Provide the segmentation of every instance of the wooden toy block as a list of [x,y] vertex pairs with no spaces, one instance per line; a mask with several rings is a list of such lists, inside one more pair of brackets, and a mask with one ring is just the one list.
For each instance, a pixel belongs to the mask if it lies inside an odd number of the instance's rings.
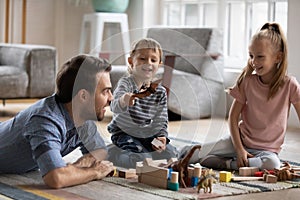
[[163,188],[163,189],[167,189],[168,180],[166,179],[150,176],[146,174],[141,174],[140,177],[142,177],[138,180],[140,180],[140,183],[142,183],[156,187]]
[[169,189],[173,191],[178,191],[179,189],[179,183],[173,183],[169,181],[168,181],[167,185],[167,189]]
[[251,169],[251,176],[254,176],[256,172],[259,172],[259,168],[257,167],[250,167]]
[[191,187],[196,187],[199,181],[199,177],[194,177],[194,175],[191,179]]
[[169,174],[169,170],[166,168],[159,167],[147,166],[143,166],[141,173],[143,174],[147,174],[147,175],[156,177],[161,178],[168,179]]
[[242,176],[240,177],[232,177],[231,180],[234,181],[252,181],[263,180],[263,177],[259,177],[249,176]]
[[137,174],[136,173],[136,169],[127,169],[129,170],[125,169],[126,170],[122,169],[119,169],[118,171],[119,177],[128,179],[129,178],[136,178]]
[[271,174],[267,175],[266,176],[266,182],[269,183],[276,183],[277,181],[277,177],[274,175],[269,175]]
[[195,165],[194,168],[193,176],[195,177],[199,177],[198,178],[201,176],[201,166],[199,166]]
[[152,160],[152,158],[145,158],[143,162],[143,165],[146,166],[157,166],[155,167],[164,166],[168,164],[168,163],[166,159],[156,160]]
[[150,166],[152,164],[153,166],[153,162],[152,158],[145,158],[143,162],[143,166]]
[[239,169],[239,175],[242,176],[254,176],[255,172],[257,172],[260,170],[256,167],[242,167],[240,168]]
[[192,167],[188,167],[188,177],[191,178],[193,177],[194,172],[194,168]]
[[225,171],[220,171],[219,176],[219,181],[222,182],[230,182],[231,180],[231,172]]
[[[257,171],[259,172],[255,172],[254,176],[261,177],[263,177],[265,173],[264,171]],[[274,170],[267,170],[268,173],[274,175],[275,174]]]
[[259,171],[255,173],[254,176],[259,177],[263,177],[264,173],[263,171]]
[[172,172],[171,175],[170,182],[173,183],[178,183],[178,177],[179,173],[177,172]]
[[143,166],[143,162],[137,162],[136,165],[136,174],[138,175],[142,173]]
[[178,191],[179,189],[179,181],[178,183],[179,174],[178,172],[174,172],[174,170],[171,174],[170,182],[169,180],[168,183],[167,188],[174,191]]
[[170,158],[167,163],[168,166],[173,163],[179,160],[176,158]]
[[158,167],[167,165],[168,163],[169,162],[165,159],[160,159],[162,160],[152,160],[152,163],[149,165],[154,166],[158,166]]
[[154,138],[151,143],[153,145],[157,148],[158,148],[164,145],[161,141],[156,138]]

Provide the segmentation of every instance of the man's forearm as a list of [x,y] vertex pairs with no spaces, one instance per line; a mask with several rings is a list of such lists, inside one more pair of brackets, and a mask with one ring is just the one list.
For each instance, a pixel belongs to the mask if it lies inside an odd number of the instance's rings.
[[107,151],[104,149],[100,149],[96,150],[84,155],[81,157],[75,162],[72,164],[78,167],[89,167],[96,161],[98,161],[105,160],[107,156]]
[[45,184],[52,188],[59,188],[71,186],[86,183],[95,180],[101,179],[107,175],[112,171],[114,170],[113,164],[111,162],[107,161],[96,161],[89,167],[77,167],[77,166],[73,164],[69,164],[65,167],[59,168],[52,170],[46,174],[43,178]]

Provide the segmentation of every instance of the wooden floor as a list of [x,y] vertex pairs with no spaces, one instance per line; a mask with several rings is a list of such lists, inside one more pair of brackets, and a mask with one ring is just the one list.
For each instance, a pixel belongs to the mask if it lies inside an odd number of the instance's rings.
[[[200,142],[211,141],[212,138],[217,139],[228,132],[226,120],[222,119],[206,119],[204,120],[194,120],[170,122],[169,125],[169,132],[171,137],[176,138],[183,138],[187,141],[198,141]],[[66,191],[74,193],[92,199],[140,199],[138,200],[147,199],[169,199],[166,198],[117,185],[101,181],[95,181],[90,183],[64,189]],[[283,199],[299,199],[300,193],[300,189],[290,189],[273,192],[268,192],[244,195],[216,198],[218,200],[226,200],[237,199],[241,200],[258,199],[270,200]],[[289,128],[286,135],[286,140],[280,155],[282,159],[290,160],[300,162],[300,129],[294,128],[295,129]],[[6,120],[21,110],[31,105],[32,101],[25,103],[20,102],[7,102],[6,107],[0,106],[0,121]],[[27,177],[21,177],[17,175],[0,175],[0,182],[9,183],[13,185],[43,183],[39,175],[33,178]],[[109,135],[106,130],[106,126],[111,118],[111,114],[109,111],[106,118],[102,122],[98,123],[98,128],[104,138],[109,142]],[[69,161],[77,159],[80,154],[74,153],[64,158]],[[177,141],[172,143],[180,148],[186,144],[180,141]]]

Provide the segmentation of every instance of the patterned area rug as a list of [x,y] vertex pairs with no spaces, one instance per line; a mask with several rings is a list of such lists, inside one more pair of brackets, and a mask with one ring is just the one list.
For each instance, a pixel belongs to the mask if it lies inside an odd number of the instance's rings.
[[90,199],[59,189],[50,189],[45,186],[41,185],[22,185],[16,186],[18,187],[8,185],[0,182],[0,200],[88,200]]
[[115,177],[110,177],[103,179],[105,181],[138,190],[165,197],[173,199],[181,200],[186,199],[206,199],[227,196],[239,195],[244,194],[263,192],[267,192],[287,189],[292,188],[300,188],[300,179],[293,181],[278,182],[275,184],[267,183],[263,181],[243,181],[239,182],[219,183],[214,184],[212,193],[204,193],[202,189],[198,194],[196,188],[180,188],[179,191],[174,191],[162,189],[154,187],[140,183],[138,183],[136,179],[126,179]]

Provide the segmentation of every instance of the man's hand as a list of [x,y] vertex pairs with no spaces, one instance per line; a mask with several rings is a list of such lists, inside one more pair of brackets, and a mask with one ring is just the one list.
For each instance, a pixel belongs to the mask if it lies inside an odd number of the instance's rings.
[[91,168],[94,168],[96,172],[97,176],[96,180],[97,179],[101,179],[105,177],[113,171],[114,171],[114,168],[113,163],[112,163],[108,161],[99,161],[95,162]]
[[42,177],[45,183],[45,184],[52,188],[57,188],[55,189],[71,186],[77,185],[90,182],[90,181],[102,179],[115,169],[112,163],[108,161],[96,161],[89,167],[77,167],[76,165],[72,164],[68,164],[67,166],[55,169],[50,171]]

